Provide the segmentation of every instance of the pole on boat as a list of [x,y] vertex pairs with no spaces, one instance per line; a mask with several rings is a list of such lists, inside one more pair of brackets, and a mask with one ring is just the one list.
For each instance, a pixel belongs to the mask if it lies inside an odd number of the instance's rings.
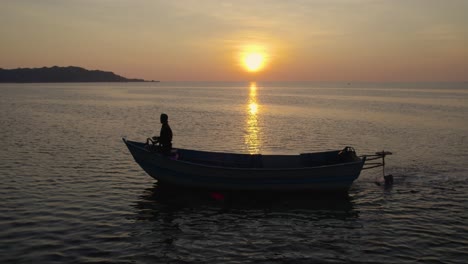
[[392,153],[387,151],[386,153],[383,149],[381,152],[376,152],[376,155],[381,156],[382,160],[382,171],[384,180],[386,185],[390,185],[393,184],[393,176],[392,174],[386,175],[385,172],[385,156],[387,155],[391,155]]
[[[362,155],[367,157],[366,162],[367,167],[364,167],[363,170],[368,169],[376,168],[378,167],[382,167],[382,172],[385,183],[385,185],[392,185],[393,183],[393,176],[392,174],[386,175],[385,172],[385,157],[388,155],[392,155],[392,152],[381,150],[383,151],[377,152],[374,153],[376,154],[368,155]],[[378,159],[381,159],[381,162],[367,162],[369,161],[373,161]]]

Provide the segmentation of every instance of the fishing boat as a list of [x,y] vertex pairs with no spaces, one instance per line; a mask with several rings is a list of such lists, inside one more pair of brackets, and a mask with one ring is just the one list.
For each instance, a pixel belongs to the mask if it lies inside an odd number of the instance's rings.
[[354,181],[358,178],[365,163],[367,156],[357,156],[351,147],[339,150],[293,155],[267,155],[212,152],[179,148],[172,151],[171,155],[164,155],[144,143],[122,138],[136,162],[146,173],[158,181],[158,185],[165,185],[216,190],[251,191],[303,191],[326,192],[347,192]]

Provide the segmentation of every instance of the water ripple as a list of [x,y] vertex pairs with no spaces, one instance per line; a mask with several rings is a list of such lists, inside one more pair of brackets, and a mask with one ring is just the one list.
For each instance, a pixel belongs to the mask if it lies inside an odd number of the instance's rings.
[[[463,104],[468,93],[463,89],[380,87],[325,87],[306,84],[256,84],[254,113],[247,107],[252,101],[249,84],[143,84],[54,84],[2,85],[0,129],[3,135],[0,153],[0,196],[2,203],[0,218],[0,263],[295,263],[331,262],[336,263],[406,263],[423,262],[464,263],[467,257],[468,237],[466,145],[468,107]],[[209,192],[162,189],[138,167],[120,140],[121,134],[139,140],[159,132],[159,112],[168,112],[174,134],[174,145],[178,147],[247,153],[258,148],[259,153],[299,153],[354,146],[361,155],[385,149],[395,153],[387,159],[386,173],[394,175],[395,183],[391,188],[383,184],[381,171],[364,171],[345,197],[316,197],[304,194],[223,193],[225,200],[214,200]]]

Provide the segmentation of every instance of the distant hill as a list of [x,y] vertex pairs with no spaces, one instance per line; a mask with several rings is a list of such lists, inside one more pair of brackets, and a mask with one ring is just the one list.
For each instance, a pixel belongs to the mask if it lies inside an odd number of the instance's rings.
[[112,72],[109,72],[97,70],[87,70],[83,68],[71,66],[67,67],[62,67],[54,66],[52,67],[8,69],[0,69],[0,83],[30,83],[53,82],[143,82],[146,80],[140,79],[130,79],[117,75]]

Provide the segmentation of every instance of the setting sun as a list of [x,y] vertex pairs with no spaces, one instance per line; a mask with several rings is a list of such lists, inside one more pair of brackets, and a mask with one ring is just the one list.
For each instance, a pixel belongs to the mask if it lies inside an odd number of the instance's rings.
[[249,53],[244,56],[243,61],[244,65],[248,71],[253,72],[255,72],[261,70],[264,66],[265,59],[263,55],[261,53],[253,52],[251,53]]
[[266,66],[266,65],[269,60],[269,53],[264,45],[254,44],[246,45],[241,48],[240,57],[239,57],[242,68],[249,72],[257,72],[263,70]]

